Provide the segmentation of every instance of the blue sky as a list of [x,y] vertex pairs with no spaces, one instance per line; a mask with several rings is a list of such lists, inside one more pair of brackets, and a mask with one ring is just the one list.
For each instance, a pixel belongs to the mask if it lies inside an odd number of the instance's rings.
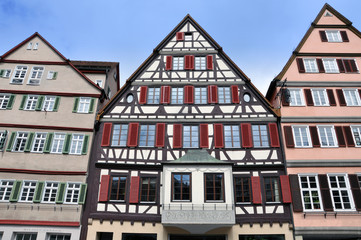
[[[0,56],[4,53],[37,31],[66,57],[73,60],[115,61],[121,63],[121,76],[123,83],[152,52],[159,42],[189,13],[218,43],[231,58],[246,74],[264,95],[271,80],[279,73],[318,13],[326,2],[318,0],[254,0],[250,1],[236,0],[133,0],[0,0]],[[329,0],[328,3],[352,22],[355,27],[361,30],[361,20],[360,16],[361,0]]]

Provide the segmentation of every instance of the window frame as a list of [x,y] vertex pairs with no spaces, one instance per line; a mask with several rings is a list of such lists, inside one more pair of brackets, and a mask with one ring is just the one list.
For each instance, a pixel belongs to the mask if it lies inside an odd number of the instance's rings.
[[[292,125],[292,131],[293,139],[295,144],[295,148],[312,148],[313,146],[310,134],[309,126],[307,125]],[[303,145],[299,146],[298,147],[296,139],[295,128],[305,128],[306,130],[306,136],[302,136],[302,132],[299,131],[302,144]],[[307,146],[303,144],[303,140],[302,139],[305,137],[307,137],[307,142],[308,140],[309,145]]]
[[9,132],[6,130],[0,130],[0,152],[4,151],[6,147],[7,137]]
[[218,103],[221,104],[230,104],[232,103],[231,88],[228,86],[218,86]]
[[[183,125],[182,133],[183,147],[184,148],[199,148],[199,142],[200,138],[199,134],[200,134],[198,125]],[[188,132],[189,132],[189,136],[190,137],[184,135]],[[198,146],[192,146],[196,141],[197,145]],[[185,128],[189,128],[189,131],[186,131],[188,130]],[[193,131],[196,129],[197,129],[197,131]],[[192,134],[196,133],[195,134],[195,135]],[[189,146],[188,144],[189,142]],[[189,138],[189,141],[188,139]],[[196,139],[198,140],[195,140]]]
[[[58,154],[62,154],[65,142],[66,137],[66,133],[58,132],[54,132],[54,134],[51,147],[50,153]],[[54,147],[55,143],[57,145],[56,150],[58,151],[54,151]],[[62,135],[63,137],[63,139],[62,139],[59,137],[56,136],[58,135]],[[61,145],[61,149],[60,147]],[[60,152],[59,150],[60,148]],[[61,142],[62,141],[62,144]]]
[[6,110],[10,100],[11,94],[1,93],[0,96],[0,109],[5,110]]
[[201,70],[206,70],[207,65],[207,61],[206,56],[195,56],[195,60],[194,69],[198,71]]
[[[209,202],[225,202],[225,192],[224,177],[224,173],[214,173],[209,172],[205,173],[204,174],[204,202],[208,203]],[[217,193],[215,183],[215,177],[216,175],[220,175],[222,176],[220,190],[221,188],[221,193],[220,195],[221,199],[219,200],[215,200],[216,196],[215,196]],[[207,196],[208,194],[207,189],[208,191],[207,184],[207,175],[213,176],[212,179],[213,183],[212,186],[213,184],[211,195],[213,192],[213,199],[208,199]]]
[[[84,145],[85,134],[72,134],[72,136],[70,144],[69,154],[77,155],[81,155],[82,153],[83,143]],[[74,152],[73,151],[73,146],[75,144]],[[79,139],[74,137],[80,137]]]
[[10,78],[12,70],[10,69],[1,69],[4,71],[2,75],[0,77],[5,78]]
[[194,90],[194,103],[197,104],[208,104],[208,94],[207,87],[195,87]]
[[[342,89],[346,104],[346,106],[350,106],[352,107],[357,106],[361,106],[361,101],[360,96],[358,92],[358,89],[349,88],[345,88],[343,89]],[[349,92],[350,95],[351,93],[354,94],[353,96],[349,95],[349,97],[347,96]],[[355,102],[354,100],[355,100],[357,101]],[[353,99],[351,98],[355,98]]]
[[[80,195],[81,183],[77,182],[67,182],[66,185],[66,189],[64,197],[64,204],[78,204]],[[70,199],[71,201],[68,201],[68,196],[70,192]],[[75,202],[72,200],[76,199],[76,202]],[[73,186],[68,186],[72,184]],[[75,186],[78,185],[78,187]]]
[[184,57],[182,56],[174,56],[173,58],[172,65],[172,69],[175,70],[184,70]]
[[[17,65],[14,70],[13,73],[13,75],[10,81],[11,84],[23,84],[28,70],[28,66],[22,65]],[[20,82],[14,82],[14,80],[17,81],[22,81]]]
[[[239,125],[225,125],[223,126],[224,136],[224,147],[227,148],[241,148],[241,130]],[[227,133],[230,133],[230,135],[228,134],[227,136]],[[238,134],[238,136],[234,136],[237,134]],[[238,142],[237,140],[234,140],[238,138]],[[229,140],[226,139],[229,138]],[[235,128],[237,129],[234,129]]]
[[[340,73],[336,59],[332,58],[323,58],[322,61],[325,71],[325,73]],[[332,64],[334,66],[331,66],[331,62]]]
[[[338,142],[337,137],[335,131],[335,129],[333,125],[317,125],[317,130],[320,143],[320,147],[323,148],[333,148],[338,147]],[[320,128],[331,128],[331,135],[333,142],[334,140],[334,145],[332,146],[330,146],[329,139],[330,136],[327,135],[327,131],[325,131],[321,132]],[[327,145],[324,145],[322,139],[322,133],[324,133],[327,141]]]
[[171,99],[170,103],[173,104],[177,105],[185,103],[184,102],[184,88],[182,87],[172,87],[171,90]]
[[[61,183],[54,181],[45,181],[44,186],[41,203],[48,203],[52,204],[56,203],[56,201],[59,185]],[[48,194],[49,194],[49,196],[45,196]],[[47,184],[51,184],[50,186]],[[49,198],[46,200],[44,199]],[[54,186],[55,185],[57,186]],[[55,200],[52,200],[53,199]]]
[[303,62],[305,67],[305,73],[319,73],[319,71],[316,59],[314,58],[303,58]]
[[[172,172],[171,175],[171,201],[174,202],[191,202],[192,200],[192,173],[182,172]],[[189,198],[187,199],[183,199],[183,189],[187,187],[183,187],[183,182],[184,184],[183,177],[184,176],[185,176],[188,175],[189,177]],[[181,199],[175,199],[175,184],[175,175],[180,175],[180,193]],[[185,181],[187,181],[186,179]]]
[[[128,176],[126,175],[111,175],[110,179],[109,190],[109,201],[124,202],[125,202],[127,198],[128,188]],[[112,196],[113,184],[114,178],[119,178],[119,180],[117,182],[116,197],[117,199],[112,199],[111,200]],[[125,182],[123,183],[124,187],[122,194],[123,195],[120,195],[119,193],[120,187],[119,189],[120,180],[122,179],[125,178]],[[119,199],[118,200],[119,196],[124,196],[122,197],[125,199]]]
[[[299,173],[298,178],[300,189],[301,197],[303,209],[306,212],[322,212],[323,210],[323,205],[321,191],[319,182],[317,174],[300,174]],[[310,200],[310,202],[312,209],[306,209],[305,206],[305,198],[304,191],[308,191]],[[320,209],[315,209],[314,206],[315,205],[312,193],[314,192],[317,191],[317,196],[319,200]],[[302,184],[302,179],[300,178],[306,177],[307,179],[307,181],[308,187],[303,187]],[[316,186],[315,188],[311,187],[310,177],[314,177]]]
[[[24,152],[26,146],[26,142],[27,142],[29,136],[29,132],[25,132],[20,131],[16,132],[16,134],[12,148],[12,152]],[[20,138],[21,139],[19,149],[21,150],[15,150],[16,144],[17,146],[17,140]],[[19,137],[20,133],[21,134],[27,135],[25,136],[23,136]]]
[[[19,202],[33,202],[33,201],[35,194],[36,189],[37,181],[33,180],[24,180],[22,184],[21,193],[20,191],[19,198]],[[36,185],[30,185],[26,186],[26,183],[34,184]],[[26,195],[24,200],[22,199],[24,194]],[[26,188],[26,193],[25,191]]]
[[[14,236],[14,240],[36,240],[37,238],[37,233],[25,232],[18,232],[20,233],[15,233]],[[18,238],[21,233],[21,236],[22,234],[21,238],[22,239]],[[28,239],[27,236],[28,236],[30,235],[30,236]],[[24,238],[25,237],[27,238]]]
[[[235,203],[238,204],[248,204],[252,203],[252,190],[251,177],[249,176],[239,175],[235,175],[233,176],[234,186],[234,191]],[[248,180],[248,187],[249,187],[248,191],[248,195],[249,201],[238,201],[238,194],[236,193],[240,192],[241,194],[240,198],[241,197],[244,200],[246,197],[246,193],[244,193],[248,190],[244,190],[244,185],[247,185],[247,184],[244,183],[243,179],[247,179]],[[238,192],[239,186],[237,183],[237,178],[242,179],[242,182],[240,188],[242,188]]]
[[77,113],[89,113],[91,101],[91,97],[79,97],[79,101],[77,109]]
[[[328,42],[343,42],[341,35],[339,30],[325,30],[325,32],[327,39]],[[337,36],[337,39],[334,37]],[[332,34],[337,34],[335,35]]]
[[[124,147],[127,145],[128,135],[129,125],[127,124],[113,124],[112,135],[111,142],[111,146],[120,147]],[[117,128],[119,125],[119,129]],[[125,128],[127,129],[123,129],[123,127]],[[116,143],[118,144],[113,144]]]
[[[305,106],[305,101],[303,92],[301,88],[288,88],[290,93],[290,101],[289,105],[292,106]],[[299,94],[299,98],[300,102],[296,101],[298,102],[293,103],[293,99],[297,100],[296,92],[297,93]]]
[[[355,206],[352,193],[351,188],[348,177],[348,174],[344,173],[329,173],[328,175],[327,173],[327,178],[329,186],[332,203],[334,211],[355,211]],[[344,179],[345,187],[343,187],[337,186],[336,188],[332,187],[330,177],[336,177],[337,181],[337,185],[339,185],[339,182],[338,177],[344,177]],[[335,197],[333,191],[337,191],[340,197],[339,198],[341,202],[342,206],[342,209],[336,209],[336,205],[334,197],[335,198],[337,198],[337,196]],[[347,196],[349,200],[350,207],[349,209],[345,209],[344,204],[344,197],[341,192],[341,191],[345,191],[347,192]]]
[[[353,138],[355,145],[355,147],[361,147],[361,125],[352,125],[350,126]],[[357,129],[357,132],[358,136],[355,136],[355,132],[354,129]],[[356,138],[358,138],[358,142],[357,140]],[[1,148],[0,150],[1,152]]]
[[37,103],[39,100],[39,95],[28,95],[24,106],[23,110],[28,111],[35,111]]
[[[7,179],[1,179],[0,182],[0,202],[9,202],[12,190],[14,186],[15,180]],[[3,185],[4,182],[6,182],[6,185]],[[4,187],[4,191],[2,190]]]
[[[31,70],[30,74],[28,78],[27,84],[30,85],[40,85],[41,80],[43,76],[45,68],[42,66],[33,66]],[[37,83],[32,83],[33,80],[38,81]]]
[[[328,97],[326,89],[322,88],[312,88],[311,91],[312,96],[314,104],[314,106],[319,107],[330,106]],[[319,103],[323,102],[322,101],[321,97],[322,98],[321,94],[322,94],[325,101],[325,104],[321,104],[317,104],[317,100]]]
[[[55,236],[55,239],[53,240],[70,240],[71,238],[71,234],[55,233],[49,233],[47,238],[45,239],[50,240],[52,240],[52,237]],[[59,238],[60,237],[62,238]]]
[[95,85],[96,83],[99,87],[103,88],[103,80],[100,79],[96,79],[95,81]]
[[[270,139],[268,126],[265,124],[253,124],[251,125],[252,137],[253,147],[256,148],[269,148],[270,146]],[[267,146],[263,144],[265,144],[264,137],[266,137],[267,141]],[[256,132],[259,134],[255,134],[254,127],[256,127],[258,128]],[[260,146],[256,146],[255,142],[259,142],[260,144]],[[267,134],[267,136],[266,136],[263,134],[262,134],[265,130]],[[258,139],[254,139],[257,137],[258,135]],[[264,128],[262,131],[261,127]],[[255,140],[259,140],[260,141],[255,141]]]
[[56,96],[52,96],[48,95],[50,96],[44,96],[44,102],[43,102],[41,110],[43,111],[50,112],[54,111],[54,108],[56,100]]
[[[143,175],[145,176],[140,176],[140,182],[139,197],[139,201],[142,203],[153,203],[157,202],[158,196],[158,190],[157,192],[158,186],[158,177],[156,176],[151,176]],[[143,181],[144,179],[148,179],[147,187],[146,191],[146,195],[143,195]],[[154,200],[149,198],[152,196],[150,194],[152,190],[154,191]],[[154,188],[155,189],[151,189],[152,182],[151,182],[152,180],[156,182],[152,183],[154,184]],[[146,200],[143,200],[143,197],[146,196]]]
[[[33,153],[43,153],[43,149],[44,150],[47,137],[48,133],[46,132],[35,132],[34,135],[33,144],[32,142],[31,151]],[[39,146],[37,146],[37,149],[35,149],[36,145],[37,144],[39,144]],[[37,135],[39,134],[40,136]],[[42,148],[41,146],[42,144]],[[38,140],[38,143],[37,142]]]
[[159,104],[160,102],[160,87],[148,87],[147,92],[147,104]]
[[[141,124],[139,130],[139,135],[138,146],[141,147],[153,147],[155,146],[156,134],[156,125],[154,124]],[[145,137],[145,140],[142,140],[143,137]]]
[[[278,176],[263,176],[264,192],[264,196],[265,202],[266,204],[271,203],[281,203],[282,200],[280,180]],[[266,179],[275,180],[276,180],[277,186],[277,190],[276,187],[272,184],[274,183],[273,180],[270,184],[271,188],[270,190],[272,194],[271,196],[272,200],[270,201],[267,200],[268,195],[267,192],[267,186]]]

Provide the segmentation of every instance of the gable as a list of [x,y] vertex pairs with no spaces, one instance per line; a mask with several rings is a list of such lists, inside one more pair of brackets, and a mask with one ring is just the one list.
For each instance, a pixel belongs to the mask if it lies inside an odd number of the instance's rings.
[[345,23],[338,18],[333,12],[327,9],[325,9],[322,13],[320,19],[315,23],[318,25],[345,25]]

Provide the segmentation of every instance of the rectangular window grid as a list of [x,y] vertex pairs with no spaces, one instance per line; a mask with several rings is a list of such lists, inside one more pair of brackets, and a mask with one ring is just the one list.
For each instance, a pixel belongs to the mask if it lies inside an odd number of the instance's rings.
[[328,175],[328,179],[329,181],[331,194],[334,207],[335,210],[349,210],[353,209],[353,203],[351,197],[351,193],[349,184],[346,175]]
[[337,142],[334,130],[335,129],[331,126],[317,126],[320,138],[321,143],[321,147],[337,147]]
[[361,104],[360,98],[358,93],[357,90],[358,89],[343,89],[343,91],[345,98],[347,106],[360,106]]
[[74,203],[72,204],[78,203],[79,196],[81,183],[67,183],[67,188],[66,192],[65,203]]
[[112,146],[126,146],[128,135],[128,124],[115,124],[113,128],[112,141]]
[[231,96],[230,87],[218,87],[218,99],[219,103],[231,103]]
[[311,144],[309,130],[307,126],[292,126],[294,138],[295,143],[295,147],[311,147]]
[[326,37],[327,35],[328,42],[342,42],[342,39],[339,31],[325,31],[326,33]]
[[[355,143],[355,144],[357,147],[361,147],[361,126],[351,126],[353,136]],[[1,141],[0,143],[0,151],[1,149]]]
[[171,103],[174,104],[182,104],[183,102],[183,88],[172,88],[171,91],[172,92],[171,97]]
[[322,210],[321,200],[321,196],[317,176],[308,176],[300,175],[299,178],[301,190],[303,206],[305,211]]
[[32,152],[43,152],[44,147],[46,139],[47,133],[35,133],[35,135],[33,143]]
[[52,153],[62,153],[65,139],[66,134],[64,133],[54,133],[54,138],[52,143],[51,152]]
[[327,95],[326,89],[311,89],[312,94],[315,107],[316,106],[329,106],[329,103]]
[[72,137],[70,152],[70,154],[81,154],[82,147],[83,145],[84,135],[82,134],[73,134]]
[[141,191],[140,189],[141,195],[141,201],[146,202],[155,202],[156,200],[156,196],[157,178],[155,177],[142,177],[141,180]]
[[37,234],[35,233],[17,233],[15,239],[16,240],[36,240],[37,236]]
[[39,96],[33,95],[29,95],[27,98],[26,104],[24,110],[35,110],[36,106]]
[[34,197],[36,186],[37,181],[24,181],[22,187],[22,191],[20,195],[20,202],[32,202]]
[[183,147],[186,148],[198,148],[199,146],[199,137],[198,126],[184,126],[183,129]]
[[240,130],[238,125],[225,125],[224,127],[224,131],[225,147],[228,148],[240,148]]
[[2,75],[3,76],[0,76],[1,77],[5,78],[9,78],[11,74],[11,69],[4,69],[4,71]]
[[182,57],[173,57],[173,70],[183,70],[184,68],[184,58]]
[[45,96],[43,107],[43,111],[52,111],[54,110],[54,106],[56,97],[54,96]]
[[336,61],[336,59],[322,59],[323,61],[323,63],[325,70],[326,73],[339,73],[339,71]]
[[0,131],[0,151],[3,151],[5,147],[5,144],[7,136],[7,131]]
[[70,235],[56,234],[50,234],[49,236],[49,240],[70,240],[71,235],[70,237]]
[[77,112],[80,113],[88,113],[89,111],[90,104],[91,98],[87,97],[80,97],[79,101],[78,110]]
[[195,57],[195,70],[206,70],[206,57]]
[[250,177],[246,177],[236,176],[234,177],[235,193],[235,198],[237,203],[247,203],[251,202],[251,184]]
[[9,102],[10,96],[9,94],[0,94],[0,109],[6,109]]
[[20,84],[22,84],[24,80],[28,67],[26,66],[16,66],[15,71],[14,69],[13,77],[11,81],[11,83]]
[[278,177],[264,177],[264,182],[265,192],[266,202],[280,202],[280,191]]
[[318,73],[319,71],[317,66],[316,59],[303,59],[305,68],[305,71],[308,73]]
[[189,201],[191,196],[191,174],[189,173],[173,173],[172,176],[172,186],[173,184],[172,193],[172,200],[181,201]]
[[28,82],[28,84],[33,85],[37,85],[39,84],[42,77],[44,71],[44,67],[42,67],[34,66],[32,69]]
[[160,94],[160,88],[148,88],[148,94],[147,103],[150,104],[159,104]]
[[139,144],[140,147],[154,147],[155,137],[155,125],[141,125],[140,127]]
[[289,89],[290,93],[290,97],[291,103],[290,101],[290,106],[304,106],[303,95],[301,91],[301,89]]
[[15,139],[12,151],[17,152],[23,152],[25,148],[25,145],[28,137],[28,133],[26,132],[17,132],[16,139]]
[[116,200],[125,201],[126,189],[127,177],[123,176],[113,176],[111,179],[111,185],[110,200]]
[[252,125],[252,131],[253,143],[254,147],[269,147],[268,133],[267,126],[268,125]]
[[195,90],[195,95],[194,93],[195,100],[195,104],[205,104],[209,103],[207,101],[207,88],[205,87],[196,87]]
[[206,173],[205,176],[205,193],[206,201],[224,201],[224,175],[219,173]]
[[46,182],[45,185],[44,190],[43,201],[41,202],[48,203],[55,203],[56,199],[57,192],[58,188],[58,182]]
[[0,183],[0,201],[9,201],[10,197],[14,182],[13,180],[1,180]]

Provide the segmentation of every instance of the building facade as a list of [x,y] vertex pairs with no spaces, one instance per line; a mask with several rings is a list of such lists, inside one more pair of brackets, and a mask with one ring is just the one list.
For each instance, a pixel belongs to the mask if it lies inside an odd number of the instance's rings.
[[278,132],[277,115],[247,77],[232,61],[221,48],[188,14],[155,49],[149,58],[141,65],[109,103],[100,112],[97,118],[96,129],[89,167],[88,187],[89,191],[84,210],[81,239],[100,240],[133,240],[137,239],[154,240],[175,240],[187,238],[191,240],[260,239],[276,240],[293,239],[290,207],[291,197],[288,178],[286,174]]
[[[87,190],[86,179],[95,118],[98,105],[105,104],[108,100],[101,86],[97,85],[95,80],[99,77],[106,82],[111,75],[98,73],[97,77],[89,78],[76,67],[39,34],[35,33],[0,57],[0,239],[33,240],[37,239],[64,240],[72,240],[79,239],[80,233],[80,221]],[[117,64],[108,72],[117,72]],[[111,85],[113,93],[118,90]]]
[[361,58],[361,33],[353,27],[351,22],[326,3],[292,55],[282,71],[272,82],[266,96],[275,108],[279,108],[281,115],[281,123],[287,169],[290,180],[293,202],[293,214],[296,239],[361,239],[361,193],[360,189],[361,175],[361,103],[360,99],[361,91],[361,78],[360,74]]

